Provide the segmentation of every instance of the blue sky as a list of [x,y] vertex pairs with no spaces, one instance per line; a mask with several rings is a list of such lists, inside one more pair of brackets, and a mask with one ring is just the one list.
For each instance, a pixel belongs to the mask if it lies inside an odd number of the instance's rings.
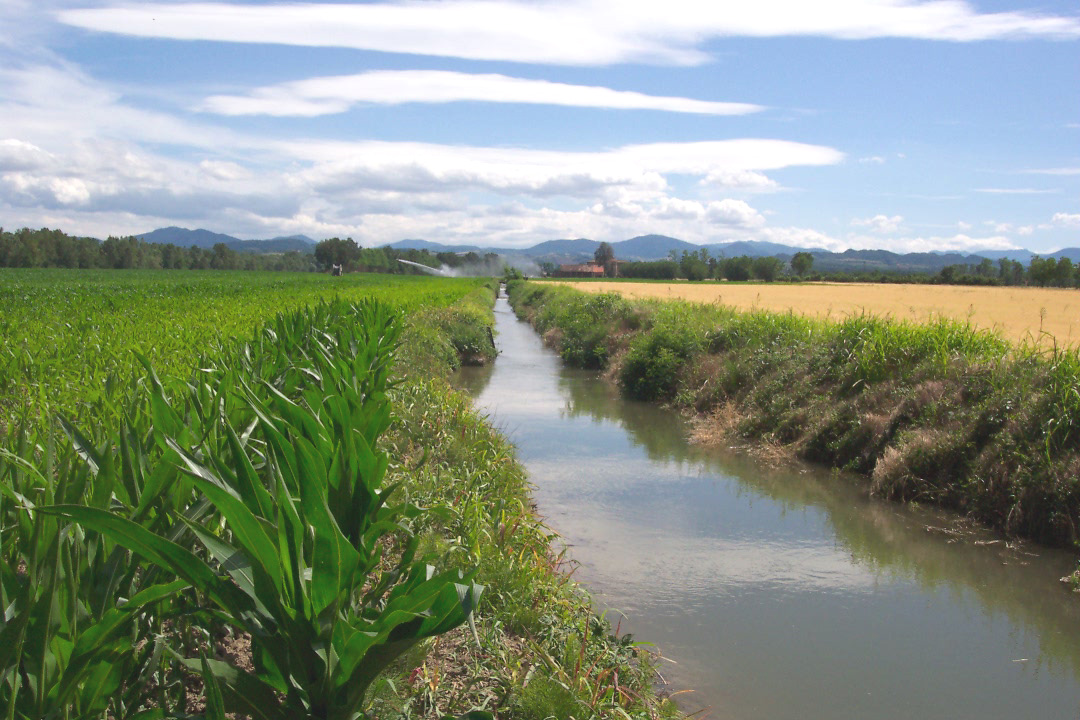
[[867,247],[906,251],[1027,248],[1041,253],[1080,245],[1080,11],[1074,1],[1024,2],[937,0],[588,1],[430,0],[361,3],[143,2],[0,0],[0,223],[6,228],[46,226],[96,236],[137,233],[168,225],[200,227],[245,238],[304,233],[316,239],[349,235],[367,246],[419,237],[442,242],[512,247],[568,236],[615,241],[646,233],[667,234],[697,243],[760,240],[836,250]]

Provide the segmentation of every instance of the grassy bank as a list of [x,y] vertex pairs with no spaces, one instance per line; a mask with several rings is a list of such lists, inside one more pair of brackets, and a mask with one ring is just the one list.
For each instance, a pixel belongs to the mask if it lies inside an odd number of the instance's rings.
[[569,364],[605,369],[629,397],[668,402],[701,413],[703,434],[734,436],[782,447],[800,457],[864,474],[876,494],[900,500],[937,503],[971,515],[999,530],[1056,545],[1075,546],[1080,518],[1080,356],[1074,351],[1017,347],[961,322],[903,323],[862,315],[835,322],[765,311],[741,312],[720,306],[671,301],[631,301],[614,294],[587,295],[565,287],[519,282],[510,286],[511,301],[519,315],[528,318]]
[[593,612],[590,596],[568,579],[570,568],[552,548],[557,539],[532,513],[528,481],[508,441],[474,411],[469,400],[446,383],[452,368],[475,357],[475,346],[490,337],[491,297],[469,306],[423,312],[408,319],[400,359],[404,382],[395,398],[397,416],[387,439],[394,460],[388,475],[404,482],[403,489],[411,501],[439,511],[426,514],[415,528],[425,544],[441,553],[450,567],[477,568],[477,581],[486,587],[475,619],[478,641],[466,627],[429,644],[385,676],[372,696],[371,717],[437,717],[443,712],[477,706],[495,711],[496,717],[541,720],[548,718],[679,718],[675,704],[656,695],[651,654],[628,636],[616,636],[606,620]]
[[[491,286],[434,280],[403,291],[376,292],[384,301],[306,298],[276,317],[244,287],[217,300],[239,307],[219,311],[270,316],[246,336],[216,335],[190,362],[118,349],[91,377],[109,379],[102,397],[85,403],[73,389],[86,379],[75,371],[52,395],[13,393],[14,403],[0,449],[0,700],[4,718],[92,718],[241,717],[266,718],[440,717],[480,710],[502,717],[654,717],[673,710],[652,696],[647,662],[633,643],[614,637],[560,570],[545,530],[529,512],[526,482],[506,445],[445,382],[457,363],[491,361]],[[86,320],[104,340],[125,336],[123,322],[111,329],[92,313]],[[85,350],[66,359],[78,366]]]

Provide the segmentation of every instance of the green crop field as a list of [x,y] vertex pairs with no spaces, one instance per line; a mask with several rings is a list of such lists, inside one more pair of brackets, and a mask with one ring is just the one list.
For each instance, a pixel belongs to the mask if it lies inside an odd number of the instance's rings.
[[0,425],[19,413],[58,410],[81,417],[88,408],[96,415],[115,412],[116,392],[124,391],[133,375],[142,371],[137,355],[145,356],[159,373],[188,373],[204,355],[214,352],[224,342],[247,337],[276,314],[330,298],[355,300],[366,297],[390,299],[400,308],[449,305],[481,285],[477,279],[454,280],[416,276],[352,275],[340,277],[309,273],[193,272],[143,271],[17,270],[5,269],[0,270],[0,392]]
[[580,716],[647,718],[673,716],[676,708],[652,693],[649,654],[614,635],[560,570],[546,530],[529,510],[526,480],[508,445],[445,381],[458,363],[492,361],[492,280],[389,276],[12,270],[0,272],[0,715],[4,720],[207,718],[352,720],[360,717],[461,718]]

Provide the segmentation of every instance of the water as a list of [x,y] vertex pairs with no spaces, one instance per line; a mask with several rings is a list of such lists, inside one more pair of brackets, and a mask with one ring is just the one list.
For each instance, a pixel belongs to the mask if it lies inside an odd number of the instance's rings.
[[500,356],[492,368],[463,371],[459,381],[515,444],[535,486],[538,510],[565,539],[580,567],[575,575],[606,608],[625,616],[621,628],[657,645],[667,658],[660,670],[675,689],[693,689],[677,698],[686,711],[707,708],[707,717],[740,720],[1080,718],[1080,601],[1057,581],[1075,566],[1075,556],[1034,546],[1009,547],[989,533],[947,533],[962,524],[954,515],[870,500],[858,482],[808,466],[775,470],[728,449],[707,450],[689,445],[683,419],[654,405],[623,400],[594,373],[565,369],[529,326],[516,320],[504,298],[495,306]]

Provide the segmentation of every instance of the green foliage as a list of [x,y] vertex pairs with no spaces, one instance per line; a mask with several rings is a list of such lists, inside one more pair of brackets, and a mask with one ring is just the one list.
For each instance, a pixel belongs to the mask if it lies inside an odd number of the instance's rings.
[[755,257],[752,262],[751,269],[753,278],[769,282],[774,281],[780,274],[783,266],[780,260],[775,257]]
[[624,391],[632,398],[645,400],[667,400],[674,395],[682,368],[705,349],[707,342],[707,327],[686,311],[688,307],[679,303],[656,308],[651,328],[641,333],[631,342],[619,374],[619,382]]
[[[623,311],[620,319],[591,318],[597,344],[606,342],[609,358],[618,358],[617,375],[623,391],[632,397],[673,401],[706,414],[721,409],[742,419],[733,424],[742,435],[789,446],[794,455],[867,474],[875,492],[891,497],[935,501],[973,515],[995,527],[1045,542],[1068,545],[1080,541],[1080,484],[1076,480],[1080,459],[1080,351],[1009,343],[997,335],[951,319],[917,324],[858,314],[840,321],[815,320],[790,313],[752,312],[673,301],[662,303],[641,301]],[[515,310],[552,336],[583,321],[572,314],[582,301],[567,288],[555,290],[510,286]]]
[[14,232],[0,232],[0,268],[138,269],[231,270],[266,270],[299,272],[312,270],[312,255],[295,251],[262,254],[236,251],[221,242],[209,250],[195,246],[185,248],[170,244],[149,243],[132,236],[108,238],[102,242],[94,238],[69,236],[59,230],[23,228]]
[[612,246],[606,242],[601,242],[594,253],[594,262],[598,265],[604,268],[605,275],[609,277],[614,276],[614,267],[615,255]]
[[752,259],[747,256],[738,256],[740,257],[724,258],[719,262],[717,269],[718,276],[730,281],[745,281],[750,279],[752,275]]
[[392,300],[405,311],[446,306],[483,286],[484,280],[408,276],[351,275],[337,278],[315,274],[292,274],[205,272],[189,273],[41,270],[2,270],[0,278],[0,406],[0,430],[10,421],[61,411],[77,419],[95,417],[103,421],[117,421],[133,390],[135,378],[143,371],[133,353],[143,354],[163,375],[187,375],[203,355],[251,333],[278,313],[335,297],[354,300],[369,296]]
[[[530,512],[527,481],[508,443],[443,382],[464,338],[479,332],[490,342],[490,283],[387,277],[355,285],[392,302],[317,300],[319,286],[293,285],[292,310],[270,317],[252,334],[239,320],[231,326],[245,341],[221,333],[187,364],[167,354],[111,353],[109,404],[69,406],[63,392],[10,419],[0,455],[0,706],[8,718],[106,718],[194,717],[221,718],[231,711],[254,717],[438,717],[475,707],[461,718],[486,720],[527,707],[544,716],[559,712],[555,699],[522,701],[531,683],[525,668],[542,665],[593,715],[639,718],[673,715],[675,706],[651,696],[651,660],[644,648],[608,635],[584,596],[563,575],[548,531]],[[97,282],[123,297],[143,290],[143,304],[161,313],[174,303],[168,282],[157,286],[119,272]],[[242,283],[230,293],[218,286],[216,303],[238,305],[238,316],[265,317],[273,297]],[[214,657],[225,629],[250,641],[253,671]],[[440,663],[470,677],[465,685],[438,684]],[[200,325],[172,307],[175,333],[193,332]],[[587,668],[563,652],[583,640]],[[202,275],[193,296],[208,295],[217,287]],[[125,338],[122,324],[107,326],[119,341]],[[456,648],[449,654],[437,650],[444,638]],[[210,297],[192,313],[215,309]],[[55,421],[48,407],[66,410]],[[430,339],[442,350],[426,353]]]
[[707,249],[703,249],[693,252],[684,251],[679,263],[680,273],[683,278],[693,281],[704,280],[710,276],[710,269],[709,265],[710,257]]
[[523,305],[542,304],[544,310],[535,318],[536,328],[542,332],[554,329],[558,330],[557,348],[564,360],[575,366],[591,368],[605,367],[609,356],[608,335],[610,326],[633,321],[629,303],[618,294],[584,294],[565,288],[535,283],[514,281],[507,285],[511,295],[531,298],[522,301]]
[[803,251],[795,253],[791,259],[790,264],[793,273],[797,276],[802,276],[809,272],[812,267],[814,260],[813,254]]
[[[0,452],[0,599],[8,612],[0,625],[0,704],[8,718],[132,716],[147,707],[185,711],[184,667],[214,680],[207,685],[210,704],[260,717],[353,717],[374,677],[412,644],[464,622],[479,599],[480,587],[457,571],[432,572],[408,527],[422,511],[410,503],[388,502],[395,488],[382,483],[390,458],[377,446],[390,421],[389,380],[399,327],[384,304],[335,301],[279,316],[246,344],[228,343],[198,361],[192,382],[161,381],[142,356],[143,376],[123,397],[117,421],[101,420],[82,427],[62,419],[66,438],[57,437],[57,428],[30,415],[8,429],[6,449]],[[256,673],[198,657],[222,622],[251,635]]]
[[626,278],[661,279],[673,280],[678,277],[679,269],[679,264],[673,260],[626,262],[619,265],[619,276]]

